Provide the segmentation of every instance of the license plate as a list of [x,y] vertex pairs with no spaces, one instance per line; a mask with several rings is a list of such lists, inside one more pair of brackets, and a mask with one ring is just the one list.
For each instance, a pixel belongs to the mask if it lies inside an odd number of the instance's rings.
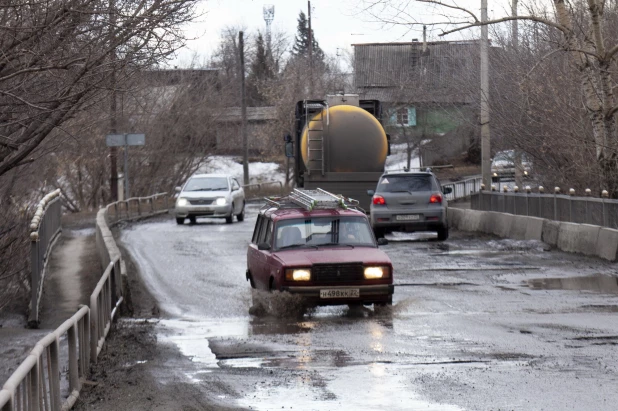
[[360,296],[359,289],[321,289],[320,292],[320,298],[328,299],[329,298],[357,298]]
[[418,214],[412,214],[410,215],[398,215],[396,216],[396,220],[401,221],[416,221],[420,219],[420,215]]

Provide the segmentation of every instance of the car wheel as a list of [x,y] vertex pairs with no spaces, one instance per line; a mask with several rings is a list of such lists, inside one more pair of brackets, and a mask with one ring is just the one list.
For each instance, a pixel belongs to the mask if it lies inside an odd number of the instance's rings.
[[243,202],[242,210],[241,211],[237,216],[237,221],[241,222],[244,221],[245,213],[245,203]]
[[190,218],[189,216],[189,220],[191,224],[196,224],[196,218],[195,216],[191,216]]
[[234,213],[233,215],[234,209],[234,204],[232,204],[232,208],[229,216],[226,217],[226,222],[227,224],[231,224],[233,223],[233,219]]
[[184,223],[185,218],[176,217],[176,221],[178,225],[183,225]]
[[438,241],[443,241],[447,240],[449,235],[449,231],[448,226],[443,226],[439,228],[438,228],[437,232],[438,236],[438,238],[437,236]]

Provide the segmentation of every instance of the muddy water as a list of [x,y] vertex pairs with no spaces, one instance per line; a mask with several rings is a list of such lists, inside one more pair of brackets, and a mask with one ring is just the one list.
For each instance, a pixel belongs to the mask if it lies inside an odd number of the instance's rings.
[[533,287],[534,280],[601,276],[615,279],[615,267],[602,261],[550,251],[542,243],[479,238],[455,232],[445,244],[420,236],[401,235],[383,248],[393,260],[396,284],[393,309],[377,312],[371,307],[306,307],[292,295],[252,293],[245,279],[246,247],[255,223],[255,210],[249,210],[246,222],[230,225],[201,218],[196,225],[176,226],[173,221],[155,222],[127,229],[122,238],[140,268],[142,278],[162,309],[163,317],[156,327],[158,343],[178,350],[186,362],[175,362],[173,368],[152,369],[153,376],[167,384],[173,381],[220,393],[221,403],[233,408],[266,410],[283,409],[320,410],[406,410],[581,409],[612,410],[618,399],[614,386],[618,378],[618,353],[612,347],[618,331],[617,311],[618,298],[610,287],[576,286],[572,291],[563,285],[555,289],[550,280],[542,291]]
[[528,280],[527,284],[530,288],[538,290],[560,290],[583,291],[587,291],[612,294],[618,294],[618,277],[597,274],[589,276],[561,278],[545,278]]

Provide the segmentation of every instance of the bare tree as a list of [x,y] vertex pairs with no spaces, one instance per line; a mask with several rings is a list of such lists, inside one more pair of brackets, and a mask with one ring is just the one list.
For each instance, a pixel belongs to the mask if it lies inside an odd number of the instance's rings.
[[[69,0],[33,2],[6,0],[0,18],[0,47],[3,52],[0,58],[0,104],[2,108],[0,119],[0,175],[29,161],[29,157],[38,146],[70,119],[86,108],[105,98],[112,74],[117,72],[119,81],[138,69],[158,64],[183,44],[183,33],[179,26],[193,17],[196,0],[162,0],[151,2],[132,0]],[[110,63],[111,54],[115,55],[115,68]]]
[[[582,146],[590,135],[594,146],[595,161],[598,166],[600,184],[609,190],[615,197],[618,193],[618,106],[614,92],[616,88],[616,62],[618,53],[617,30],[617,3],[600,0],[573,1],[563,0],[552,0],[553,10],[548,9],[542,5],[531,2],[523,6],[525,13],[518,16],[493,19],[483,23],[474,11],[460,6],[455,1],[417,0],[417,2],[435,5],[448,12],[450,16],[438,24],[442,24],[444,28],[441,34],[445,35],[485,25],[497,25],[514,20],[531,24],[533,29],[545,33],[545,41],[550,41],[551,49],[543,59],[539,59],[531,67],[531,72],[549,58],[566,57],[562,62],[568,62],[570,67],[556,72],[547,72],[551,79],[555,79],[564,71],[575,70],[579,97],[576,101],[576,110],[583,113],[590,134],[586,132],[576,138]],[[389,22],[393,24],[407,23],[410,27],[422,23],[414,21],[410,12],[411,2],[396,0],[373,0],[367,2],[370,9],[385,8],[390,11]],[[562,108],[570,110],[574,102],[564,98]],[[531,121],[535,116],[537,121],[542,121],[543,114],[538,112],[529,116]],[[530,76],[530,72],[519,81],[523,83]],[[561,89],[556,89],[558,96],[564,96]],[[400,12],[393,15],[393,9]]]

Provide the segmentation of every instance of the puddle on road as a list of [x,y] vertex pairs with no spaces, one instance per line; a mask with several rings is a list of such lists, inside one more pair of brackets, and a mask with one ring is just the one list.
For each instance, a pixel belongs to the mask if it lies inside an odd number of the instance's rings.
[[329,409],[346,410],[377,410],[394,409],[444,411],[457,411],[462,409],[454,405],[433,403],[419,399],[406,379],[405,373],[399,372],[397,365],[374,362],[368,365],[351,367],[344,369],[335,369],[333,373],[329,373],[327,379],[322,379],[321,374],[314,374],[309,370],[305,373],[299,373],[292,379],[282,386],[269,381],[264,381],[256,386],[256,390],[238,401],[238,405],[255,410],[291,409],[312,410],[325,410]]
[[560,278],[548,278],[532,279],[523,284],[535,290],[560,290],[583,291],[590,291],[608,294],[618,294],[618,277],[602,275],[597,274],[589,276]]

